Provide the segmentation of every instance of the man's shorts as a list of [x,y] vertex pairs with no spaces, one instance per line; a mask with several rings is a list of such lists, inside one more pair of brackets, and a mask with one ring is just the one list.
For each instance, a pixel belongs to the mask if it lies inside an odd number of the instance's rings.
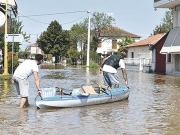
[[28,97],[29,95],[28,90],[29,92],[29,83],[27,79],[22,79],[17,77],[13,77],[15,86],[17,91],[17,94],[21,96],[22,97]]
[[117,73],[111,73],[103,71],[104,81],[104,85],[106,86],[110,86],[111,87],[116,84],[119,84],[119,79]]

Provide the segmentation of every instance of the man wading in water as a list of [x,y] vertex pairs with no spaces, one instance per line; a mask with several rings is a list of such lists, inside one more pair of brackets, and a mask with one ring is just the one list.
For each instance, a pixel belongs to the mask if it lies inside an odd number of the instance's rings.
[[105,86],[107,86],[111,88],[116,85],[119,86],[119,78],[117,74],[117,69],[120,67],[122,71],[123,76],[125,80],[126,85],[129,89],[128,85],[128,81],[127,74],[125,68],[124,58],[126,55],[126,53],[125,52],[121,52],[120,55],[118,55],[114,54],[103,59],[103,60],[101,64],[100,72],[100,74],[102,70],[103,72],[104,82]]
[[40,80],[38,74],[38,65],[40,65],[41,64],[43,60],[43,56],[41,54],[37,54],[35,57],[35,60],[26,60],[18,66],[14,73],[12,80],[12,83],[14,83],[18,94],[19,95],[21,96],[20,104],[20,108],[27,107],[29,106],[28,100],[29,92],[29,86],[28,77],[33,74],[34,76],[35,83],[38,90],[37,93],[40,97],[41,93],[40,88]]

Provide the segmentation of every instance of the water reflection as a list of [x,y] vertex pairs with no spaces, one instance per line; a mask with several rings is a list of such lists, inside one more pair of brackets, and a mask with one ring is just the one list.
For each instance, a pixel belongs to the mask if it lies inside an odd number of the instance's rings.
[[66,67],[61,64],[44,64],[39,66],[41,67],[39,68],[44,69],[64,69],[62,68]]
[[[127,71],[131,93],[128,100],[107,104],[73,108],[51,109],[43,109],[37,110],[34,101],[37,89],[34,83],[34,77],[29,77],[30,87],[30,96],[29,98],[31,105],[30,107],[22,110],[18,108],[19,97],[16,96],[14,86],[7,81],[0,81],[0,121],[0,126],[1,134],[21,134],[25,133],[30,134],[50,134],[54,135],[59,134],[69,134],[73,135],[82,134],[105,134],[110,135],[126,134],[130,135],[139,134],[152,134],[156,135],[163,134],[171,134],[175,135],[180,133],[179,125],[180,117],[180,109],[179,105],[180,99],[180,78],[171,76],[152,74],[128,70],[130,71]],[[39,72],[42,87],[60,87],[68,92],[72,90],[73,88],[97,83],[103,84],[103,79],[102,74],[98,74],[98,70],[86,68],[79,66],[44,65],[42,65]],[[118,72],[120,79],[121,85],[124,85],[124,80],[120,69]]]
[[2,81],[0,83],[1,83],[0,88],[0,101],[4,102],[5,101],[6,101],[9,96],[10,88],[9,89],[10,81],[8,80],[3,80],[5,81],[0,80]]
[[165,76],[163,75],[158,75],[158,74],[154,76],[155,78],[154,77],[155,83],[156,84],[160,84],[158,85],[162,84],[165,84]]

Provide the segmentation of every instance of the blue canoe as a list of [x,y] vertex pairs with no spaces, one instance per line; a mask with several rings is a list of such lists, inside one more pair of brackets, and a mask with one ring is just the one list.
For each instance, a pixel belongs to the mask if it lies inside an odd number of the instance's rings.
[[42,97],[36,97],[36,105],[38,108],[57,107],[61,108],[70,107],[74,107],[83,106],[100,104],[113,102],[123,100],[128,98],[130,93],[130,90],[125,86],[120,86],[120,87],[108,90],[103,90],[103,92],[98,94],[99,93],[80,93],[79,90],[75,89],[75,92],[72,91],[72,93],[68,95],[65,95],[57,94],[57,89],[55,88],[46,88],[42,89]]

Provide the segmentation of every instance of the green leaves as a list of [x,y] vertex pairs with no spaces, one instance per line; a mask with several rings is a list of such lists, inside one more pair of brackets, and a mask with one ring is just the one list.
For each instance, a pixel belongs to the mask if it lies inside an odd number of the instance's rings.
[[61,26],[56,20],[51,22],[46,31],[43,32],[40,36],[37,41],[39,47],[43,50],[45,54],[51,54],[56,57],[58,56],[65,57],[67,56],[67,52],[70,47],[70,38],[69,31],[64,30],[63,31]]
[[135,40],[128,36],[124,37],[126,38],[122,38],[122,40],[118,42],[119,48],[119,52],[120,52],[126,48],[126,46],[135,42]]
[[[28,42],[30,38],[30,35],[27,35],[26,32],[23,32],[22,29],[23,28],[22,21],[19,21],[15,19],[13,19],[12,22],[11,30],[11,34],[22,34],[24,38],[25,42]],[[4,49],[4,33],[0,33],[0,47],[3,51]],[[14,42],[14,52],[19,52],[20,48],[20,45],[22,45],[18,42]],[[12,51],[12,42],[8,42],[8,52]]]
[[161,24],[157,25],[153,31],[154,32],[150,35],[154,35],[162,33],[166,33],[173,28],[173,16],[174,10],[172,9],[170,10],[165,12],[165,15],[163,19],[162,20]]

